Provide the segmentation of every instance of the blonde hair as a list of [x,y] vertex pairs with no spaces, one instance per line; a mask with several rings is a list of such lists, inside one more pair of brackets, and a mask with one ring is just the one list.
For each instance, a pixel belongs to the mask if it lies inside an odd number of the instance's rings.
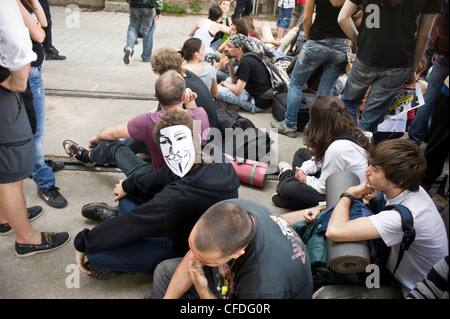
[[154,52],[152,55],[151,64],[152,69],[155,74],[161,75],[170,70],[174,70],[180,74],[184,76],[184,70],[182,66],[183,61],[181,55],[177,51],[170,47],[162,47]]

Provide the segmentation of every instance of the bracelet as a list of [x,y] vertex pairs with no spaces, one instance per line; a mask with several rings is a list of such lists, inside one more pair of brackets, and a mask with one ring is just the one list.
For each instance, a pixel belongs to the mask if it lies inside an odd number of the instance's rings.
[[355,197],[352,195],[348,193],[345,192],[341,194],[340,197],[340,198],[345,197],[349,198],[352,202],[353,201],[355,200]]

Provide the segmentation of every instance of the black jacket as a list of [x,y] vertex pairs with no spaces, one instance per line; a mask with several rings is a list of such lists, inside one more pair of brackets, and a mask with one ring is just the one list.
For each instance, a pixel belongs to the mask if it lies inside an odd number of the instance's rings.
[[134,209],[117,217],[109,219],[91,230],[85,229],[76,236],[74,243],[76,250],[88,254],[122,246],[147,237],[170,237],[178,251],[183,254],[188,250],[188,236],[199,217],[211,206],[219,201],[238,197],[239,180],[232,165],[228,164],[206,164],[190,171],[186,176],[180,178],[174,175],[167,166],[151,173],[130,178],[124,181],[122,185],[124,190],[129,194],[133,194],[148,201]]

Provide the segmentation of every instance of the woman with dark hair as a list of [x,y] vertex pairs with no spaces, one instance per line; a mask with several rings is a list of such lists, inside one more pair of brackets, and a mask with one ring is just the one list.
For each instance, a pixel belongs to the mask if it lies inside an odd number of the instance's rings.
[[223,24],[216,22],[222,17],[222,9],[218,6],[212,6],[209,10],[208,18],[200,18],[197,22],[194,27],[189,34],[190,37],[195,37],[201,39],[204,45],[205,53],[205,58],[213,57],[214,51],[210,46],[211,43],[215,36],[218,31],[228,34],[230,33],[230,27]]
[[365,171],[368,166],[365,152],[371,148],[370,138],[372,134],[361,130],[354,122],[352,117],[345,107],[344,103],[339,98],[328,95],[319,95],[310,107],[310,122],[305,131],[304,143],[308,148],[300,148],[294,155],[292,166],[285,162],[279,162],[280,172],[277,193],[272,196],[273,203],[279,207],[302,209],[315,206],[326,199],[326,180],[329,176],[338,171],[349,171],[355,173],[359,178],[361,182],[365,180]]
[[216,69],[211,65],[204,63],[205,57],[205,51],[203,42],[197,38],[193,37],[188,39],[184,42],[183,46],[179,52],[183,58],[186,62],[184,68],[192,72],[198,76],[205,84],[210,90],[213,97],[216,98],[218,94],[217,84]]

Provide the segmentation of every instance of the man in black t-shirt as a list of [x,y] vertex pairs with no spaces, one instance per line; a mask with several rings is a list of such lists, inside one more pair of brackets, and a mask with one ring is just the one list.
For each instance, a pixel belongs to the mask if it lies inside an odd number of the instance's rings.
[[[349,74],[342,99],[356,121],[358,111],[370,86],[370,90],[359,122],[360,128],[376,133],[378,124],[382,121],[398,91],[404,86],[410,87],[416,80],[416,72],[425,50],[436,14],[445,11],[445,0],[433,0],[425,1],[417,0],[389,1],[371,0],[350,0],[345,3],[339,14],[338,21],[341,27],[350,39],[358,45],[357,58]],[[357,30],[352,20],[351,15],[360,4],[363,14],[360,28]],[[420,13],[420,18],[417,26],[417,18]]]
[[219,86],[219,91],[217,99],[232,104],[238,105],[245,110],[252,113],[259,112],[271,107],[272,101],[260,98],[260,95],[267,91],[271,88],[270,76],[262,61],[252,56],[244,55],[248,52],[252,52],[253,43],[251,38],[240,34],[236,34],[228,39],[227,48],[227,54],[230,58],[234,58],[239,62],[239,66],[234,75],[231,69],[230,78],[223,82]]
[[264,206],[246,199],[231,199],[213,205],[199,218],[189,237],[190,250],[183,259],[171,259],[160,264],[155,271],[152,294],[152,298],[178,298],[265,299],[308,299],[312,297],[313,283],[310,262],[305,246],[299,236],[287,223],[284,219]]

